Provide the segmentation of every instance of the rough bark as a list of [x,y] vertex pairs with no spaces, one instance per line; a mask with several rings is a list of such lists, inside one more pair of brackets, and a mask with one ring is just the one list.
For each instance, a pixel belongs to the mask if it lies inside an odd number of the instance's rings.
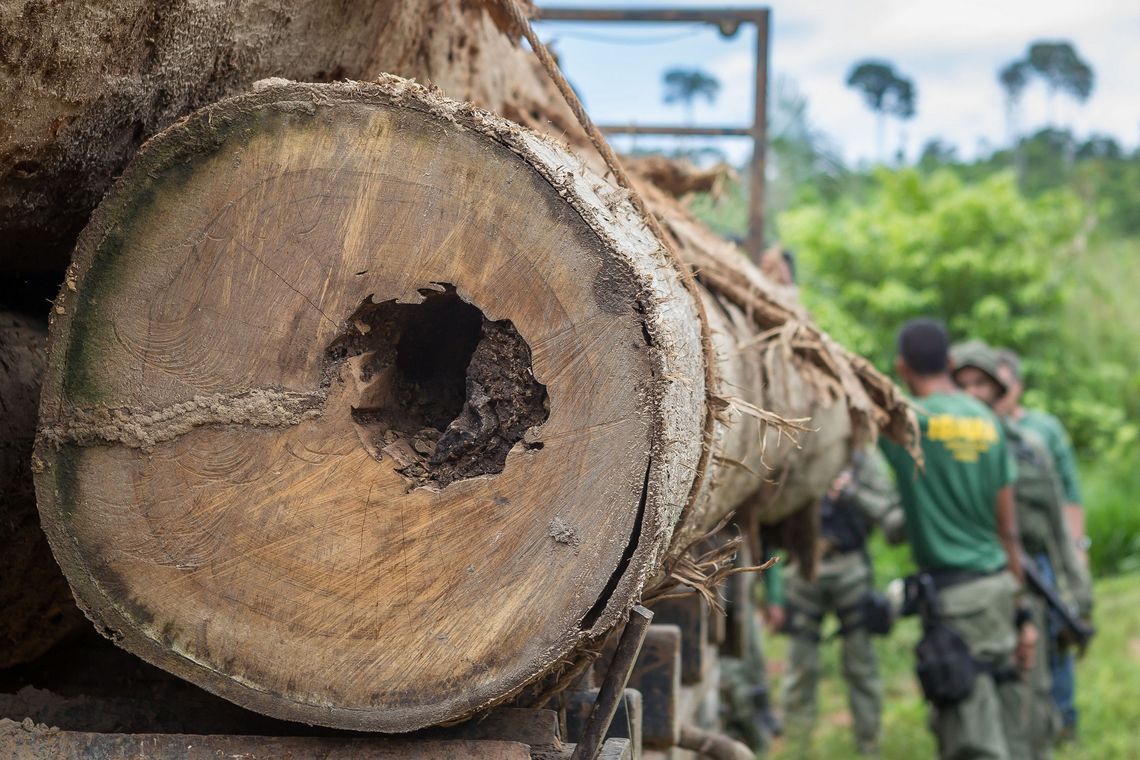
[[513,81],[511,66],[526,60],[505,53],[518,52],[475,2],[456,0],[348,0],[338,3],[316,3],[305,0],[62,0],[0,0],[0,169],[0,271],[63,269],[79,232],[106,189],[146,139],[193,110],[249,89],[255,80],[276,76],[302,81],[368,80],[386,71],[438,84],[454,97],[541,121],[534,97]]
[[65,580],[54,560],[40,526],[33,487],[31,457],[42,374],[46,361],[46,326],[12,312],[0,312],[0,547],[4,547],[0,555],[0,669],[33,659],[77,629],[83,622]]

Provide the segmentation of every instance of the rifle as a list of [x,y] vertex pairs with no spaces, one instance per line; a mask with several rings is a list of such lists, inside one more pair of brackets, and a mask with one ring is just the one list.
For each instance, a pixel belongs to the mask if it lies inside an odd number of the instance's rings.
[[1078,617],[1070,606],[1064,603],[1058,595],[1056,588],[1046,583],[1035,563],[1023,550],[1019,550],[1020,559],[1027,586],[1034,593],[1041,597],[1056,614],[1063,627],[1059,637],[1063,641],[1070,642],[1083,650],[1096,633],[1094,626]]

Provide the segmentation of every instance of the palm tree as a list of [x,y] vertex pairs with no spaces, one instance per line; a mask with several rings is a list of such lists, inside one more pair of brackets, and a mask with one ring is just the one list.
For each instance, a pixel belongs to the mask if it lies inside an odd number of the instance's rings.
[[702,97],[710,104],[715,102],[721,86],[719,80],[699,68],[683,69],[668,70],[664,75],[665,92],[664,99],[665,104],[681,103],[686,112],[686,122],[691,125],[693,121],[693,107],[697,98]]
[[1046,83],[1049,96],[1049,121],[1051,126],[1055,126],[1053,107],[1055,96],[1059,91],[1067,94],[1080,104],[1085,103],[1091,94],[1095,80],[1092,68],[1077,53],[1072,44],[1066,41],[1038,41],[1030,45],[1026,60],[1028,67]]
[[899,74],[889,62],[879,60],[869,59],[857,63],[849,73],[846,84],[862,93],[866,105],[877,117],[877,150],[880,162],[884,154],[884,128],[886,115],[894,116],[900,120],[900,135],[902,128],[902,124],[914,116],[917,96],[913,81]]

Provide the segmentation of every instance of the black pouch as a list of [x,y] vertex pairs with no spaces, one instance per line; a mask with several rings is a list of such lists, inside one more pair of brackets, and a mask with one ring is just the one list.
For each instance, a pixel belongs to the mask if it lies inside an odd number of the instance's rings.
[[906,579],[907,601],[904,605],[921,614],[924,634],[916,647],[916,670],[925,698],[936,706],[950,706],[965,700],[972,692],[982,666],[972,655],[964,638],[944,620],[934,577],[927,572]]
[[972,693],[979,671],[979,664],[970,653],[967,643],[960,634],[939,618],[926,623],[924,635],[915,648],[917,675],[926,699],[937,706],[951,706],[964,700]]
[[861,611],[862,623],[869,633],[876,635],[888,635],[892,630],[894,619],[890,601],[885,594],[871,590],[866,593],[861,601]]

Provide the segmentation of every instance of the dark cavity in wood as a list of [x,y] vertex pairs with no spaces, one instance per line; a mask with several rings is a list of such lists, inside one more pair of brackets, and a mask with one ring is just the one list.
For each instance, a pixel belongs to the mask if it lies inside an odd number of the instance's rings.
[[[502,472],[508,453],[529,430],[544,423],[549,414],[547,388],[533,377],[531,350],[510,320],[489,321],[478,308],[460,299],[453,285],[439,284],[436,289],[421,289],[424,300],[416,305],[394,301],[375,303],[369,296],[348,319],[342,331],[326,350],[327,377],[353,384],[352,414],[361,443],[378,462],[389,458],[412,487],[431,485],[442,488],[457,480]],[[529,436],[523,446],[539,450],[543,444]]]

